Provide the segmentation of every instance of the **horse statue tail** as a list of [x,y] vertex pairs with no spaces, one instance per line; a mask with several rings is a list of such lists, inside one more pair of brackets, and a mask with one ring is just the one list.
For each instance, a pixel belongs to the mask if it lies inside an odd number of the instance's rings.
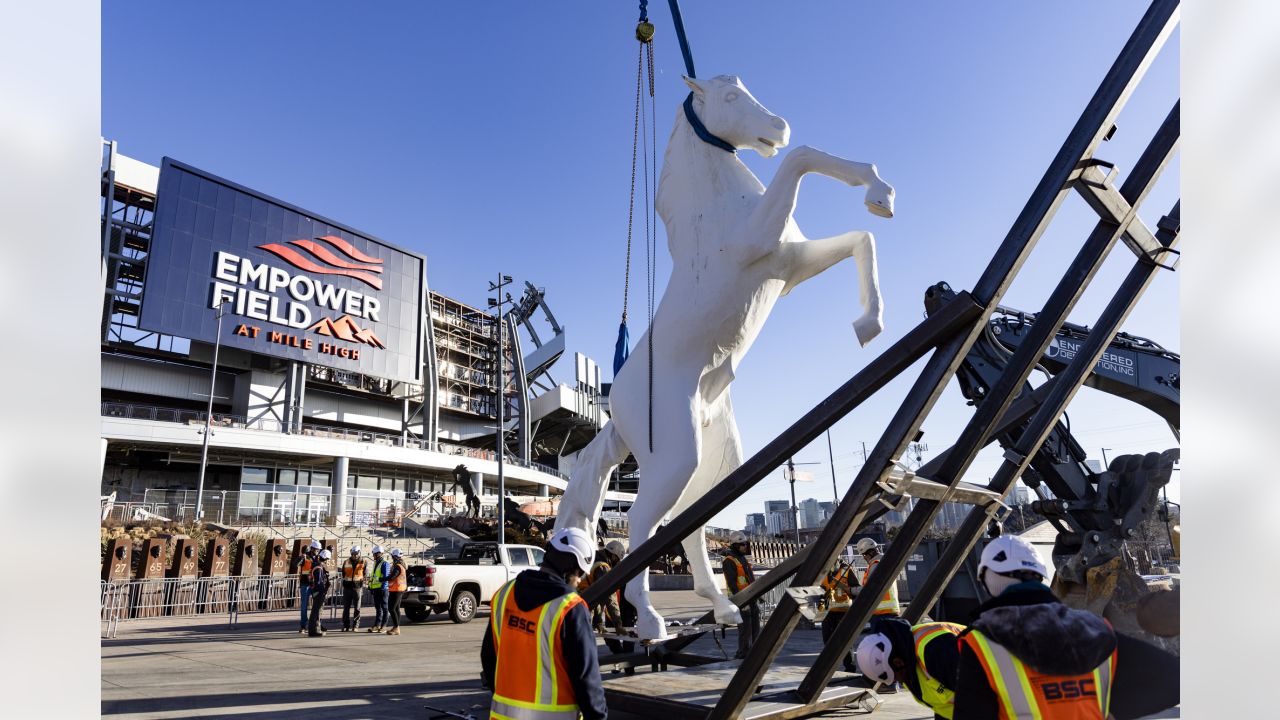
[[613,423],[608,423],[580,453],[570,473],[570,479],[559,505],[555,523],[556,530],[577,526],[593,538],[596,531],[596,522],[601,513],[609,478],[615,467],[629,456],[630,451],[617,432]]

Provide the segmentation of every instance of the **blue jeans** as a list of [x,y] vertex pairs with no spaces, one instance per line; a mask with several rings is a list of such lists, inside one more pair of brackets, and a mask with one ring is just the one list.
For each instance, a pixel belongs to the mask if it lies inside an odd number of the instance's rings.
[[308,606],[311,593],[311,586],[308,584],[302,584],[300,587],[300,606],[301,614],[300,629],[306,629],[308,624]]
[[385,585],[379,588],[371,588],[370,591],[375,609],[375,615],[374,626],[378,627],[382,626],[389,621],[389,617],[387,603],[387,589]]

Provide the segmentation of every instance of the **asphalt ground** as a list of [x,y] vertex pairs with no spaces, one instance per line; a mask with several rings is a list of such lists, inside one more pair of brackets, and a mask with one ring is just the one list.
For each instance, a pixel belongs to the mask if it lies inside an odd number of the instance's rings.
[[[206,619],[161,619],[121,622],[117,638],[102,639],[101,688],[103,717],[124,719],[241,718],[263,715],[283,719],[433,718],[424,705],[487,717],[488,695],[480,686],[479,647],[489,614],[484,609],[472,623],[454,624],[444,615],[434,615],[424,623],[403,623],[401,636],[338,632],[342,621],[325,619],[328,635],[316,639],[299,635],[296,610],[241,615],[238,625],[231,628],[224,614]],[[705,612],[705,602],[690,591],[654,591],[655,606],[669,619],[691,619]],[[884,696],[873,717],[889,720],[925,719],[933,717],[905,692]],[[796,630],[778,661],[805,665],[822,647],[818,630]],[[686,651],[717,657],[736,650],[736,631],[731,629],[719,645],[706,635]],[[866,716],[866,712],[849,706],[817,717],[842,718]],[[613,712],[610,716],[627,720],[638,716]],[[373,609],[366,608],[362,620],[367,626]]]

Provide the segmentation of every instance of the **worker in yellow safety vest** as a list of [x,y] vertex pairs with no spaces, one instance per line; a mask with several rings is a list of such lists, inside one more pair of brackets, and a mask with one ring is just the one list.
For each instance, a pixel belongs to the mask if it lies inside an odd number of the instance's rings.
[[935,719],[953,720],[956,678],[959,653],[956,636],[965,629],[962,625],[945,622],[926,622],[912,626],[904,619],[886,616],[872,620],[873,632],[864,636],[857,646],[856,656],[858,669],[867,680],[891,686],[899,682],[905,685],[919,703],[933,710]]
[[1115,632],[1107,621],[1091,612],[1065,607],[1043,582],[1049,571],[1033,546],[1021,537],[1001,536],[990,541],[981,554],[978,581],[993,598],[979,607],[971,627],[960,634],[954,720],[1008,720],[1027,718],[1039,720],[1091,720],[1136,718],[1156,713],[1179,703],[1179,658],[1141,640]]
[[[728,593],[731,596],[744,590],[755,579],[752,566],[748,558],[751,553],[750,542],[744,532],[736,531],[731,534],[728,547],[729,551],[725,556],[722,563],[722,569]],[[734,659],[743,659],[760,631],[760,621],[756,603],[754,602],[740,608],[743,621],[737,626],[738,634],[738,648]]]
[[368,585],[375,609],[374,625],[366,632],[373,633],[381,633],[388,621],[388,589],[386,579],[391,574],[391,564],[380,545],[374,545],[372,549],[373,563]]
[[492,720],[606,720],[607,712],[588,606],[574,589],[590,569],[596,545],[581,528],[565,528],[552,533],[540,568],[525,570],[501,587],[492,598],[490,619],[481,647],[482,683],[493,692],[490,714]]
[[[861,577],[861,585],[865,586],[872,572],[881,560],[879,546],[873,539],[864,537],[857,542],[855,546],[856,551],[866,560],[868,564]],[[889,584],[886,590],[879,600],[873,614],[875,616],[896,616],[900,614],[900,607],[898,599],[896,577]]]
[[[820,586],[823,588],[827,605],[827,613],[821,622],[822,640],[825,645],[852,605],[852,598],[856,591],[857,582],[854,578],[854,568],[843,558],[838,558],[835,565],[820,582]],[[846,652],[842,658],[843,668],[849,672],[855,672],[855,668],[850,654]]]

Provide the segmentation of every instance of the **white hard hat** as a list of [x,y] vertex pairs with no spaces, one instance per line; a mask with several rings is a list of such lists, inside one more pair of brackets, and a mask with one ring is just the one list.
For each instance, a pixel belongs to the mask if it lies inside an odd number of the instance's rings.
[[325,549],[320,552],[319,556],[322,560],[326,560],[330,558],[331,554],[329,550]]
[[605,544],[605,550],[621,559],[626,554],[626,547],[619,539],[614,539]]
[[312,549],[318,549],[316,550],[322,549],[322,544],[317,540],[313,539],[310,541],[309,548]]
[[399,547],[392,549],[390,553],[392,557],[400,557],[402,553]]
[[878,548],[878,544],[872,539],[868,537],[864,537],[857,541],[855,548],[859,554],[865,554],[870,551]]
[[1043,561],[1032,545],[1022,537],[1002,535],[989,542],[982,552],[978,570],[986,568],[996,573],[1005,574],[1020,570],[1037,573],[1042,578],[1049,576]]
[[575,527],[569,527],[554,532],[548,541],[548,547],[563,552],[573,555],[579,568],[584,574],[588,572],[593,558],[595,545],[583,529]]
[[748,542],[747,536],[741,531],[733,531],[729,537],[729,545],[738,544],[742,544]]
[[880,632],[864,636],[858,645],[855,654],[856,662],[860,671],[868,680],[891,684],[895,682],[894,672],[889,662],[892,645],[888,637]]
[[350,553],[354,555],[356,554],[360,554],[362,549],[358,546],[354,546],[350,548]]
[[382,546],[375,544],[372,548],[372,554],[380,554],[384,552]]

